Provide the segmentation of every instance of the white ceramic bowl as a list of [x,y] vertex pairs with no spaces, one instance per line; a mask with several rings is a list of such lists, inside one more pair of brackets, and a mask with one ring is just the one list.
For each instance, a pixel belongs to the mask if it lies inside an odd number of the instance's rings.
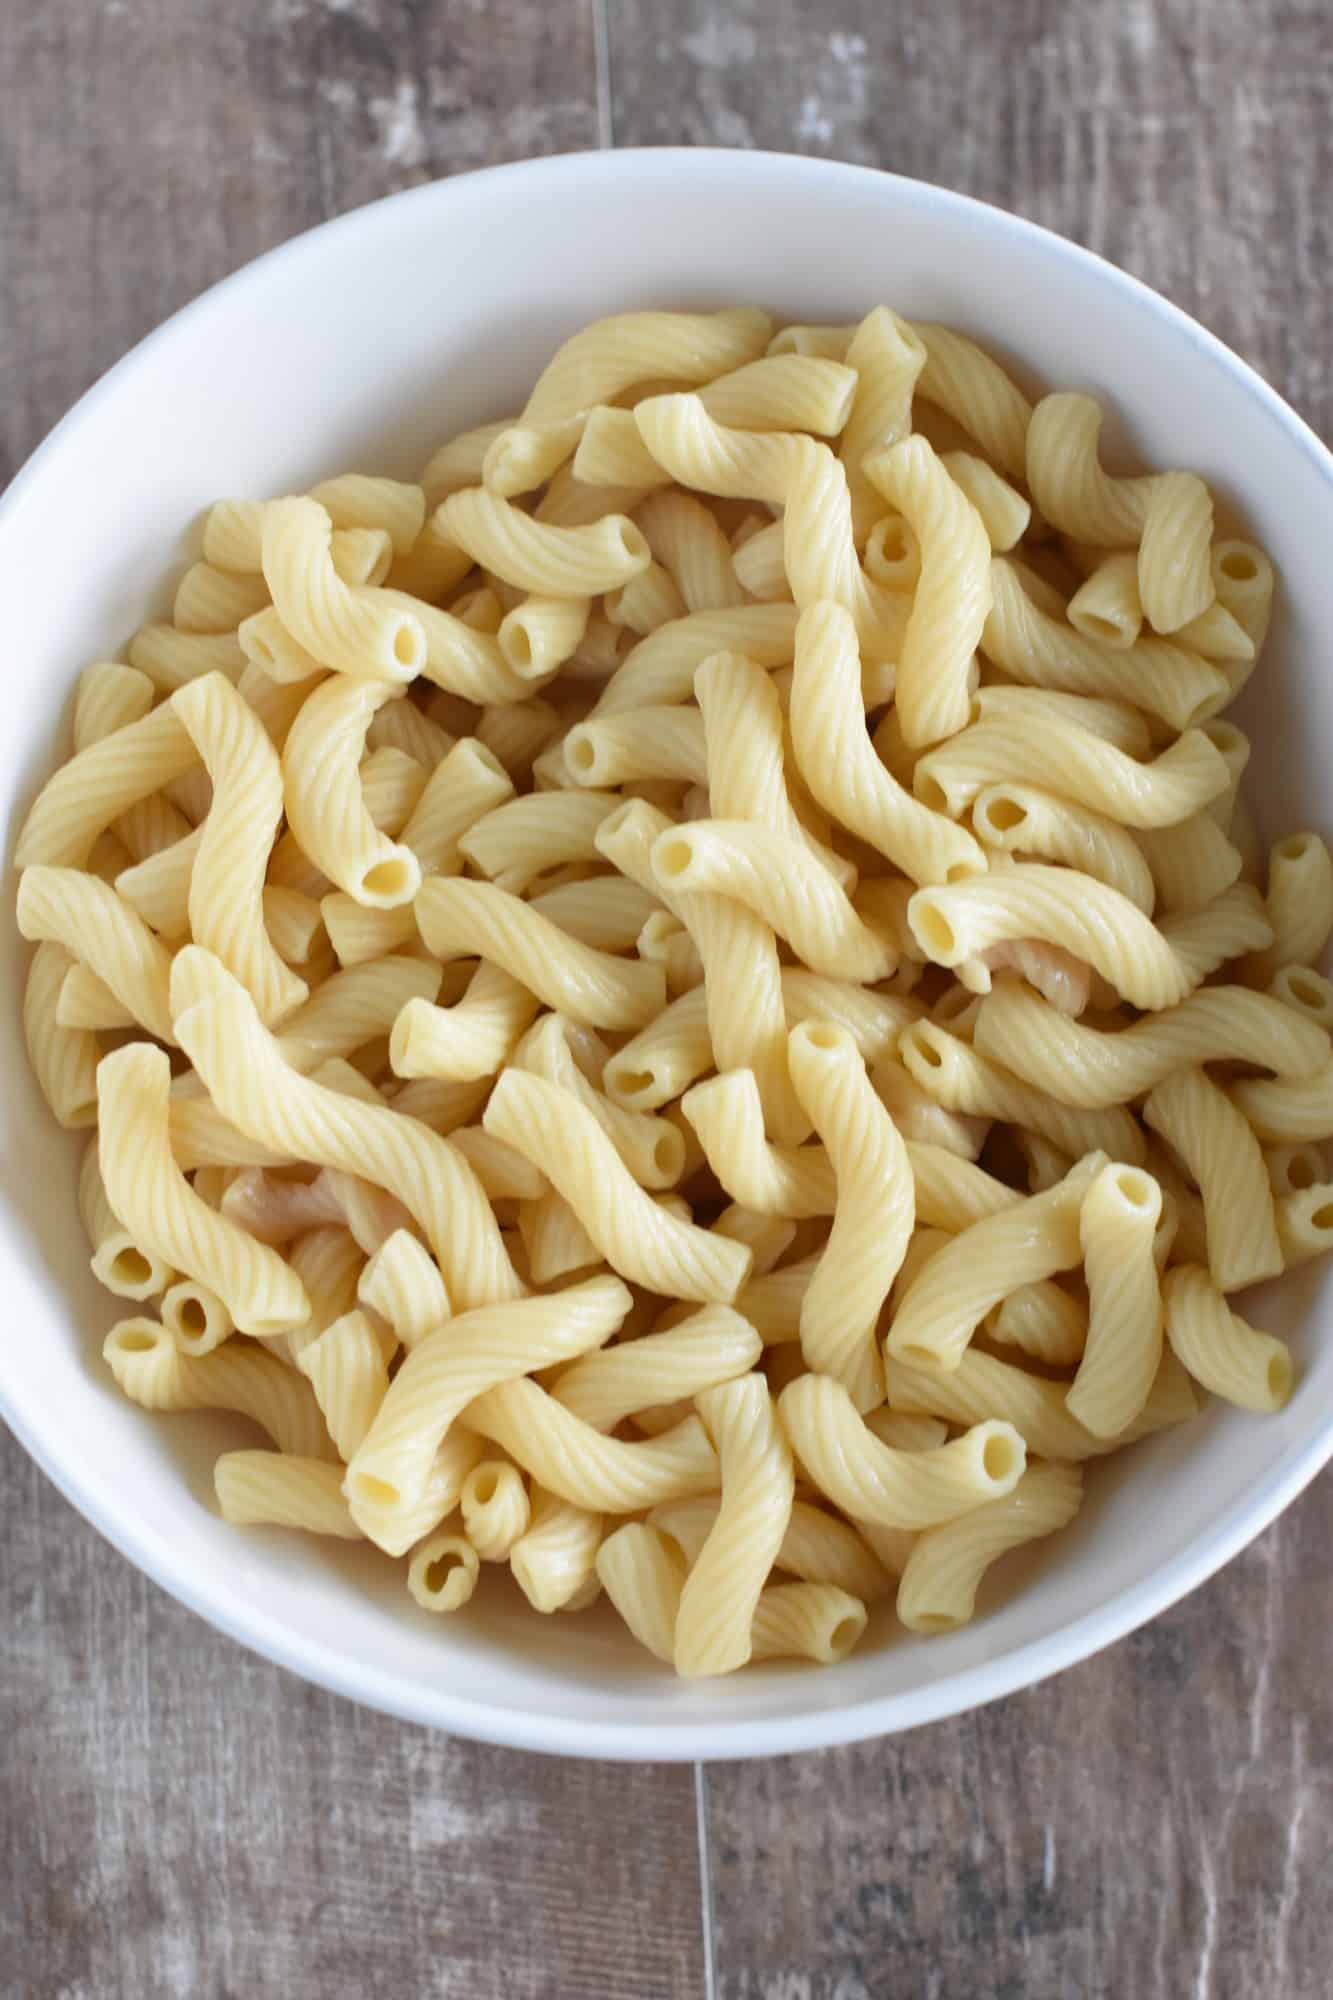
[[[846,320],[880,300],[970,329],[1046,383],[1104,394],[1145,464],[1195,466],[1240,513],[1280,567],[1281,609],[1249,707],[1256,740],[1251,782],[1273,832],[1324,820],[1333,708],[1325,651],[1333,620],[1333,566],[1314,527],[1333,513],[1333,458],[1259,378],[1197,325],[1128,276],[1030,224],[953,194],[857,168],[759,153],[649,151],[586,154],[504,168],[404,193],[316,230],[223,282],[143,343],[66,417],[0,504],[0,593],[9,621],[6,715],[0,774],[10,834],[66,736],[75,673],[169,603],[163,581],[186,559],[202,509],[217,496],[289,492],[350,465],[413,477],[440,438],[515,407],[557,340],[589,318],[625,307],[762,302],[793,318]],[[211,1509],[211,1459],[239,1432],[225,1418],[148,1418],[115,1392],[98,1351],[114,1312],[90,1280],[74,1202],[75,1143],[54,1130],[28,1074],[18,1020],[25,951],[8,919],[1,923],[4,1169],[0,1404],[18,1437],[69,1498],[132,1561],[225,1632],[312,1680],[405,1717],[517,1746],[615,1757],[707,1758],[811,1748],[922,1723],[1019,1688],[1088,1655],[1173,1603],[1256,1535],[1333,1454],[1333,1347],[1324,1334],[1330,1274],[1311,1267],[1269,1291],[1264,1323],[1293,1339],[1303,1367],[1295,1397],[1276,1419],[1220,1409],[1099,1469],[1077,1526],[1031,1562],[1028,1582],[955,1636],[912,1640],[883,1611],[862,1649],[834,1670],[769,1665],[721,1682],[679,1686],[625,1641],[610,1616],[541,1620],[493,1589],[452,1622],[427,1617],[372,1554],[280,1532],[229,1529]]]

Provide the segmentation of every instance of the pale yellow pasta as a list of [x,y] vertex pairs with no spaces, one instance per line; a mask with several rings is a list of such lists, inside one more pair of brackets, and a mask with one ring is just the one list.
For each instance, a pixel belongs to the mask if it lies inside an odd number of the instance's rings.
[[[634,1178],[645,1188],[667,1188],[679,1181],[685,1162],[685,1144],[682,1135],[668,1120],[633,1111],[614,1102],[585,1076],[571,1049],[569,1025],[557,1014],[547,1014],[524,1037],[512,1056],[516,1065],[567,1089],[598,1121]],[[592,1044],[602,1068],[608,1051],[597,1040]]]
[[667,484],[669,478],[643,441],[632,410],[600,406],[589,411],[573,453],[572,470],[575,480],[590,487],[633,487],[648,493]]
[[1145,1095],[1181,1068],[1219,1061],[1252,1063],[1291,1077],[1311,1076],[1330,1060],[1326,1031],[1277,999],[1232,984],[1201,989],[1174,1007],[1151,1014],[1123,1029],[1103,1031],[1069,1019],[1018,982],[1005,978],[983,999],[975,1030],[976,1049],[1022,1076],[1060,1103],[1091,1108],[1114,1106]]
[[822,1258],[802,1301],[800,1332],[802,1350],[811,1368],[841,1381],[859,1409],[873,1408],[882,1398],[882,1376],[876,1334],[879,1315],[905,1254],[916,1214],[914,1177],[903,1140],[868,1079],[860,1054],[847,1031],[825,1022],[807,1022],[791,1031],[789,1061],[794,1085],[823,1143],[835,1178],[835,1204],[832,1229]]
[[1266,987],[1278,972],[1290,965],[1313,966],[1322,955],[1333,931],[1333,863],[1326,840],[1314,832],[1299,832],[1276,843],[1269,852],[1265,912],[1274,937],[1270,947],[1246,960],[1240,970],[1247,983]]
[[1067,616],[1070,624],[1085,637],[1119,651],[1132,646],[1140,635],[1144,615],[1139,593],[1137,554],[1125,551],[1111,553],[1098,563],[1067,603]]
[[1322,1148],[1309,1143],[1302,1145],[1286,1145],[1265,1150],[1265,1164],[1275,1198],[1306,1192],[1321,1186],[1327,1178],[1326,1162]]
[[612,953],[624,951],[634,944],[648,919],[660,909],[657,896],[627,878],[613,874],[604,874],[584,880],[563,882],[530,898],[530,906],[560,929],[590,947]]
[[761,1096],[753,1070],[737,1069],[694,1085],[685,1095],[680,1106],[703,1147],[709,1165],[731,1199],[759,1213],[796,1217],[833,1215],[836,1199],[834,1169],[823,1146],[779,1147],[767,1142]]
[[917,1080],[895,1056],[879,1060],[871,1074],[875,1089],[906,1139],[938,1146],[966,1161],[975,1161],[984,1146],[990,1127],[990,1120],[948,1111]]
[[791,594],[785,564],[785,526],[779,518],[760,528],[733,552],[733,567],[736,578],[750,596],[764,602],[790,602]]
[[688,783],[704,783],[707,771],[703,720],[697,709],[680,706],[661,706],[587,720],[571,729],[564,740],[565,759],[576,784],[583,786],[611,786],[642,778],[662,778]]
[[[1241,626],[1252,643],[1256,657],[1266,635],[1271,611],[1275,582],[1273,566],[1263,551],[1250,542],[1232,537],[1215,543],[1212,554],[1213,580],[1218,602]],[[1243,682],[1238,675],[1235,693]]]
[[989,992],[993,983],[983,955],[1005,941],[1037,938],[1082,958],[1133,1005],[1147,1009],[1170,1007],[1189,993],[1199,980],[1165,935],[1127,898],[1088,875],[1038,864],[1023,864],[944,888],[917,891],[909,907],[909,921],[922,949],[938,964],[955,967],[973,991]]
[[222,1519],[236,1526],[274,1525],[347,1540],[363,1539],[341,1493],[342,1467],[319,1459],[266,1450],[235,1450],[222,1453],[213,1464],[214,1489]]
[[1284,1267],[1272,1196],[1260,1145],[1243,1113],[1200,1067],[1178,1069],[1152,1089],[1142,1111],[1146,1124],[1172,1147],[1199,1188],[1203,1201],[1210,1270],[1220,1290],[1228,1292],[1277,1274]]
[[67,978],[80,968],[67,950],[56,942],[40,942],[30,964],[24,990],[23,1025],[28,1057],[40,1089],[56,1120],[69,1130],[95,1124],[97,1115],[96,1071],[100,1052],[94,1035],[82,1027],[63,1024],[56,1014]]
[[119,1321],[106,1337],[102,1352],[121,1390],[144,1409],[171,1412],[217,1409],[244,1415],[266,1430],[280,1452],[300,1458],[332,1459],[335,1455],[312,1391],[299,1374],[256,1344],[231,1340],[201,1358],[181,1354],[160,1322],[142,1317]]
[[[60,986],[56,1003],[55,1020],[60,1027],[97,1030],[130,1028],[134,1025],[132,1017],[101,979],[85,965],[71,962]],[[59,952],[59,946],[38,947]]]
[[572,1274],[595,1270],[602,1261],[601,1254],[577,1216],[563,1197],[549,1189],[536,1199],[519,1203],[517,1228],[527,1256],[527,1274],[532,1284],[541,1287]]
[[1235,883],[1242,871],[1243,857],[1217,822],[1210,807],[1169,828],[1141,829],[1133,836],[1152,874],[1158,911],[1165,914],[1195,911],[1207,907]]
[[356,1306],[358,1278],[366,1262],[359,1246],[345,1226],[331,1225],[313,1229],[295,1240],[288,1251],[288,1261],[305,1288],[309,1304],[309,1317],[275,1344],[278,1352],[284,1352],[296,1363],[302,1350],[323,1330]]
[[539,1612],[547,1615],[567,1607],[595,1574],[597,1554],[605,1533],[601,1514],[572,1504],[540,1489],[534,1495],[530,1524],[508,1551],[511,1572],[530,1605]]
[[1103,412],[1094,398],[1070,392],[1057,392],[1043,397],[1033,409],[1026,440],[1025,471],[1034,502],[1048,522],[1077,541],[1107,548],[1138,547],[1157,475],[1129,479],[1110,476],[1101,467],[1098,451]]
[[279,1246],[312,1228],[344,1220],[344,1211],[332,1178],[322,1173],[309,1182],[270,1177],[262,1169],[248,1168],[235,1171],[218,1205],[220,1214],[262,1243]]
[[923,437],[910,437],[873,458],[864,469],[873,486],[908,519],[921,550],[921,573],[898,655],[896,702],[906,743],[917,748],[958,731],[967,722],[973,660],[991,602],[990,543],[982,518]]
[[[627,629],[641,637],[662,625],[687,614],[687,605],[670,573],[654,559],[649,567],[616,592],[607,594],[604,600],[606,619],[613,630]],[[618,648],[607,670],[619,660]]]
[[379,1313],[405,1349],[415,1348],[452,1314],[445,1283],[435,1263],[420,1241],[407,1230],[395,1230],[367,1261],[356,1282],[356,1294],[361,1304]]
[[440,1265],[451,1298],[460,1309],[516,1295],[519,1285],[505,1254],[491,1209],[472,1171],[450,1146],[419,1122],[384,1108],[362,1104],[292,1071],[258,1019],[248,995],[207,954],[191,946],[178,955],[173,972],[173,998],[179,1000],[176,1028],[218,1108],[243,1130],[298,1157],[370,1178],[400,1200],[420,1225]]
[[17,904],[18,926],[27,939],[59,945],[96,973],[134,1021],[161,1041],[174,1042],[169,1001],[170,953],[104,881],[79,869],[36,865],[26,868],[20,881]]
[[692,1397],[743,1374],[757,1363],[762,1345],[759,1335],[738,1312],[723,1306],[707,1306],[671,1327],[591,1354],[564,1371],[551,1390],[557,1402],[597,1430],[611,1431],[626,1417],[648,1407]]
[[361,1445],[388,1390],[388,1376],[380,1340],[365,1313],[354,1309],[336,1320],[301,1348],[297,1364],[312,1386],[330,1434],[342,1459],[349,1462]]
[[77,685],[73,729],[74,750],[76,754],[122,728],[143,718],[153,706],[155,691],[150,678],[136,669],[118,662],[94,662],[81,673]]
[[1327,1180],[1321,1181],[1281,1195],[1276,1201],[1277,1223],[1287,1268],[1326,1254],[1333,1245],[1333,1193]]
[[275,607],[270,604],[244,618],[237,630],[236,637],[247,661],[266,674],[271,681],[284,685],[305,685],[326,677],[329,671],[324,662],[306,648],[288,631]]
[[1049,716],[1035,733],[1031,720],[994,716],[980,720],[920,758],[913,777],[917,797],[937,811],[961,812],[987,784],[1021,782],[1049,789],[1124,825],[1135,827],[1174,827],[1226,790],[1230,777],[1225,761],[1202,731],[1192,730],[1179,737],[1152,762],[1141,763],[1080,724]]
[[808,1659],[824,1665],[838,1663],[851,1652],[863,1634],[867,1623],[867,1610],[860,1600],[833,1584],[802,1582],[770,1585],[761,1592],[756,1608],[750,1634],[750,1659],[793,1657]]
[[307,651],[329,667],[352,674],[381,676],[390,681],[407,682],[423,669],[427,642],[420,618],[373,587],[344,584],[334,566],[331,552],[332,524],[328,512],[313,499],[285,499],[266,504],[263,517],[263,570],[274,604],[284,625]]
[[[874,752],[865,728],[856,633],[848,613],[832,603],[816,603],[802,613],[796,634],[791,713],[794,746],[801,773],[821,807],[919,883],[946,882],[985,871],[985,856],[968,831],[926,806],[902,788]],[[717,798],[713,799],[718,816],[731,816]]]
[[603,1076],[605,1091],[618,1102],[641,1111],[653,1110],[671,1101],[714,1065],[705,993],[700,986],[671,1001],[650,1024],[609,1057]]
[[489,883],[435,878],[423,884],[415,905],[419,929],[431,951],[440,959],[481,953],[549,1006],[591,1026],[626,1030],[640,1027],[662,1010],[666,986],[660,967],[623,960],[581,944],[527,904]]
[[1117,1105],[1100,1110],[1073,1109],[983,1054],[933,1020],[920,1020],[904,1030],[898,1045],[898,1058],[923,1088],[949,1111],[1000,1121],[1040,1135],[1069,1160],[1099,1149],[1115,1160],[1141,1165],[1146,1150],[1134,1117]]
[[986,656],[1021,684],[1088,695],[1112,696],[1133,702],[1174,729],[1184,730],[1211,716],[1232,697],[1227,677],[1220,667],[1177,644],[1158,638],[1140,638],[1128,647],[1117,648],[1087,635],[1042,608],[1028,593],[1018,567],[1008,558],[995,558],[991,566],[992,601],[981,642]]
[[1211,565],[1214,503],[1203,480],[1188,472],[1170,471],[1154,477],[1145,511],[1137,560],[1139,596],[1147,622],[1159,633],[1175,633],[1205,612],[1216,597]]
[[1210,1273],[1198,1265],[1184,1264],[1166,1273],[1163,1283],[1166,1335],[1172,1350],[1192,1377],[1206,1390],[1246,1409],[1269,1412],[1282,1408],[1291,1394],[1295,1371],[1290,1351],[1282,1341],[1257,1331],[1232,1311]]
[[180,631],[196,633],[232,633],[244,619],[270,602],[268,588],[262,576],[236,573],[214,567],[204,560],[192,564],[178,584],[173,606],[172,621]]
[[500,649],[512,670],[525,679],[540,680],[555,672],[576,650],[586,630],[590,606],[586,599],[531,596],[504,617],[497,635]]
[[195,746],[170,701],[135,721],[128,722],[83,748],[48,779],[28,813],[16,844],[14,859],[17,866],[24,869],[36,863],[83,867],[98,837],[119,816],[190,770],[199,760]]
[[750,1374],[706,1391],[696,1399],[719,1456],[722,1502],[684,1585],[675,1622],[675,1666],[687,1678],[733,1671],[750,1656],[750,1629],[759,1596],[783,1540],[794,1495],[792,1451],[777,1417],[764,1375]]
[[380,833],[367,809],[359,768],[370,718],[393,694],[393,684],[346,672],[320,685],[308,698],[289,733],[283,753],[284,804],[291,831],[307,855],[330,880],[361,903],[391,909],[413,900],[422,873],[415,852]]
[[1245,952],[1271,945],[1273,933],[1261,899],[1253,886],[1243,882],[1235,884],[1203,909],[1163,918],[1159,927],[1185,971],[1192,986],[1226,962]]
[[980,444],[983,454],[1013,479],[1025,476],[1025,442],[1033,407],[999,363],[978,344],[955,330],[935,323],[911,322],[911,329],[926,349],[926,362],[917,383],[917,394],[949,415]]
[[971,1347],[952,1373],[886,1358],[886,1384],[892,1408],[944,1417],[953,1425],[973,1425],[998,1413],[1022,1435],[1030,1451],[1043,1458],[1077,1462],[1101,1456],[1129,1442],[1197,1415],[1198,1404],[1184,1369],[1166,1353],[1144,1411],[1117,1440],[1100,1440],[1079,1423],[1065,1407],[1066,1384],[1028,1371]]
[[533,793],[506,801],[474,822],[458,839],[459,852],[481,872],[515,895],[522,895],[543,872],[573,862],[590,860],[598,854],[594,838],[602,821],[622,803],[616,795],[606,791],[576,790]]
[[596,1574],[613,1605],[635,1639],[665,1665],[674,1664],[676,1618],[687,1571],[685,1559],[673,1538],[648,1522],[627,1522],[603,1539],[596,1556]]
[[394,955],[335,974],[324,981],[296,1014],[288,1018],[279,1044],[284,1058],[296,1068],[306,1072],[331,1059],[345,1057],[389,1031],[403,1006],[414,998],[433,999],[440,988],[440,967],[422,959]]
[[993,1344],[1015,1348],[1048,1366],[1061,1367],[1076,1365],[1084,1352],[1088,1331],[1088,1304],[1056,1281],[1042,1280],[1020,1286],[988,1314],[982,1326]]
[[453,1147],[472,1167],[485,1192],[492,1202],[537,1200],[546,1190],[545,1178],[521,1155],[503,1141],[477,1127],[461,1128],[450,1135]]
[[637,510],[636,517],[657,563],[670,575],[680,595],[684,614],[708,613],[746,605],[745,590],[736,574],[732,546],[714,514],[701,500],[677,487],[653,493]]
[[[912,429],[912,395],[926,359],[924,344],[908,324],[885,306],[874,308],[855,330],[846,351],[846,368],[855,371],[855,392],[841,432],[839,452],[847,471],[855,538],[860,545],[883,510],[877,493],[866,474],[865,461],[876,453],[899,443]],[[805,366],[834,366],[832,362],[806,357]],[[814,428],[793,422],[791,428]]]
[[[1153,912],[1156,894],[1153,873],[1133,835],[1117,821],[1071,799],[1064,799],[1020,780],[986,785],[972,797],[971,815],[974,831],[985,847],[1064,865],[1094,878],[1123,895],[1148,916]],[[1178,829],[1170,828],[1162,838],[1170,843]]]
[[426,1610],[438,1614],[448,1614],[460,1609],[469,1602],[475,1590],[479,1572],[479,1554],[466,1536],[443,1531],[433,1535],[414,1550],[408,1568],[408,1588],[416,1603]]
[[503,1459],[484,1459],[475,1466],[461,1484],[460,1509],[467,1538],[482,1561],[504,1561],[529,1527],[532,1511],[526,1487],[517,1468]]
[[509,1068],[498,1081],[484,1112],[484,1128],[509,1142],[545,1174],[556,1192],[563,1195],[612,1269],[666,1296],[726,1304],[732,1301],[748,1275],[753,1259],[749,1247],[715,1236],[660,1209],[638,1186],[594,1116],[572,1094],[541,1078]]
[[707,411],[718,423],[746,430],[808,431],[823,436],[838,436],[849,423],[864,370],[853,357],[846,365],[825,358],[786,355],[765,357],[718,376],[698,391]]
[[170,694],[204,672],[221,671],[232,681],[238,680],[246,659],[234,634],[183,633],[170,624],[154,623],[141,628],[128,643],[129,663],[150,678],[159,694]]
[[688,701],[693,692],[695,673],[702,662],[718,651],[738,652],[761,667],[777,667],[792,660],[797,613],[792,604],[752,604],[695,612],[652,633],[637,644],[609,678],[592,712],[602,717],[647,705]]
[[780,1419],[801,1465],[817,1486],[852,1518],[884,1526],[917,1530],[949,1520],[1012,1490],[1025,1468],[1024,1438],[1008,1421],[989,1420],[976,1424],[957,1440],[925,1451],[900,1451],[881,1443],[862,1421],[844,1387],[830,1377],[812,1374],[798,1378],[783,1391],[778,1404]]
[[475,561],[507,583],[535,595],[580,600],[619,587],[647,566],[652,557],[641,531],[624,514],[611,514],[581,527],[560,527],[533,518],[497,495],[479,488],[457,491],[442,502],[435,518],[441,532],[455,541]]
[[925,1634],[951,1631],[972,1620],[977,1590],[991,1564],[1010,1550],[1058,1531],[1072,1520],[1082,1500],[1082,1480],[1077,1466],[1034,1464],[1028,1466],[1012,1492],[955,1520],[927,1530],[915,1539],[900,1580],[897,1599],[898,1618],[910,1630]]
[[498,1444],[545,1488],[574,1507],[604,1514],[639,1512],[667,1500],[719,1490],[719,1463],[702,1424],[692,1415],[658,1438],[629,1443],[600,1433],[573,1416],[528,1377],[513,1379],[477,1398],[467,1409],[467,1426]]
[[623,1316],[630,1299],[625,1287],[613,1278],[602,1276],[548,1298],[529,1298],[467,1311],[443,1324],[407,1354],[349,1463],[346,1490],[354,1516],[382,1547],[386,1521],[412,1509],[426,1488],[437,1453],[452,1425],[466,1407],[494,1385],[573,1356],[605,1341]]
[[215,567],[240,573],[259,572],[262,560],[262,538],[263,502],[251,500],[219,500],[209,510],[203,526],[203,554],[206,561]]
[[377,529],[387,534],[397,555],[408,554],[421,532],[425,521],[426,499],[420,486],[385,478],[351,473],[325,480],[311,489],[310,498],[325,508],[335,529]]
[[225,1303],[209,1287],[194,1279],[180,1279],[168,1287],[162,1297],[160,1308],[162,1321],[180,1351],[188,1355],[201,1355],[211,1352],[232,1334],[235,1325]]
[[754,308],[730,308],[712,313],[643,312],[622,314],[590,323],[563,343],[541,374],[525,406],[521,423],[546,423],[616,399],[636,384],[654,380],[707,381],[761,356],[773,329],[768,315]]
[[941,463],[980,517],[993,552],[1003,553],[1013,549],[1027,531],[1033,514],[1029,501],[984,459],[964,451],[947,451],[940,454]]
[[830,976],[874,981],[891,973],[898,959],[892,943],[861,920],[841,887],[803,845],[749,822],[706,820],[663,832],[653,847],[652,860],[657,881],[671,896],[702,889],[740,902],[788,942],[810,969]]
[[275,1252],[202,1202],[173,1161],[168,1128],[169,1064],[165,1053],[144,1044],[133,1044],[104,1059],[98,1069],[99,1155],[103,1182],[111,1208],[132,1239],[168,1265],[202,1281],[222,1299],[238,1328],[264,1335],[282,1333],[306,1319],[309,1304],[299,1279]]
[[1149,1173],[1114,1165],[1104,1169],[1088,1188],[1081,1208],[1080,1229],[1089,1299],[1086,1345],[1065,1403],[1077,1420],[1100,1438],[1117,1438],[1145,1406],[1160,1364],[1162,1349],[1162,1311],[1153,1241],[1162,1206],[1161,1190]]
[[1079,1212],[1089,1184],[1106,1160],[1095,1152],[1083,1158],[1058,1186],[966,1227],[929,1261],[899,1302],[887,1335],[887,1358],[948,1372],[958,1368],[973,1334],[989,1311],[1018,1287],[1074,1267],[1080,1261]]
[[82,1158],[78,1188],[78,1200],[81,1220],[92,1252],[91,1267],[98,1280],[115,1295],[139,1303],[163,1293],[175,1275],[166,1260],[136,1244],[130,1232],[121,1225],[108,1200],[100,1172],[98,1139],[96,1135],[87,1145]]

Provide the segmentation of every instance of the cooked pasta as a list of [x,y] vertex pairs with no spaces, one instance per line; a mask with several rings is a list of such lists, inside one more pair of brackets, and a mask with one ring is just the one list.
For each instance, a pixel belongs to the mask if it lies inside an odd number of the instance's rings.
[[127,1312],[103,1348],[114,1381],[146,1410],[229,1410],[260,1424],[273,1448],[224,1451],[213,1478],[223,1519],[370,1542],[424,1613],[465,1616],[487,1565],[505,1564],[531,1612],[576,1614],[602,1595],[656,1663],[692,1678],[771,1658],[835,1664],[893,1592],[908,1631],[944,1633],[974,1617],[990,1564],[1073,1519],[1083,1466],[1196,1414],[1200,1390],[1275,1410],[1296,1380],[1289,1349],[1233,1315],[1227,1294],[1333,1249],[1333,986],[1315,967],[1333,935],[1333,860],[1319,831],[1283,831],[1266,855],[1243,787],[1251,742],[1222,712],[1261,667],[1275,574],[1192,471],[1103,467],[1099,404],[1058,390],[1035,401],[967,334],[874,305],[854,324],[775,327],[763,311],[626,312],[571,335],[513,414],[441,442],[417,482],[344,469],[303,494],[218,501],[159,618],[78,679],[71,756],[40,789],[17,835],[18,927],[33,943],[22,1016],[36,1081],[60,1124],[87,1130],[78,1194],[93,1272]]

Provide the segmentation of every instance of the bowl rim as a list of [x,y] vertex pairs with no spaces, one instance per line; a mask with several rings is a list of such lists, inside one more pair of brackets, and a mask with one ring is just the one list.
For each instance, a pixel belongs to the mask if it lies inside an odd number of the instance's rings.
[[[489,1704],[455,1688],[424,1687],[415,1679],[358,1664],[250,1603],[224,1579],[205,1578],[174,1555],[170,1540],[118,1508],[113,1484],[72,1457],[63,1460],[52,1437],[24,1418],[0,1375],[0,1416],[47,1477],[99,1533],[164,1590],[228,1637],[314,1684],[407,1721],[520,1750],[628,1761],[709,1761],[828,1748],[939,1721],[1037,1684],[1133,1632],[1204,1582],[1273,1522],[1333,1456],[1333,1412],[1257,1484],[1223,1510],[1205,1536],[1094,1610],[997,1658],[907,1690],[791,1715],[671,1724],[557,1716]],[[669,166],[686,193],[724,173],[762,181],[781,172],[855,191],[890,184],[900,200],[1020,242],[1052,263],[1082,265],[1141,311],[1151,312],[1232,376],[1313,463],[1333,494],[1333,457],[1311,428],[1248,363],[1180,308],[1110,261],[1038,223],[954,190],[862,165],[784,152],[662,146],[562,153],[472,170],[382,196],[288,238],[208,287],[143,337],[79,397],[0,493],[0,541],[14,524],[38,481],[80,423],[129,378],[152,364],[158,347],[225,295],[261,285],[271,264],[323,252],[329,240],[379,228],[385,209],[475,200],[481,183],[581,181]]]

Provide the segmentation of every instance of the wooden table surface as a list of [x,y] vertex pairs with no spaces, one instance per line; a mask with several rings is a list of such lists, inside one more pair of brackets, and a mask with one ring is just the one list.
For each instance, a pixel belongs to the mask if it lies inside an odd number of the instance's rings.
[[[847,1751],[693,1771],[560,1762],[487,1749],[401,1725],[305,1686],[220,1638],[126,1565],[0,1437],[0,1993],[38,2000],[227,1996],[586,2000],[898,2000],[1071,1995],[1156,2000],[1291,2000],[1328,1993],[1333,1952],[1333,1678],[1329,1671],[1333,1484],[1326,1477],[1248,1552],[1185,1604],[1093,1662],[968,1718]],[[9,476],[79,393],[158,320],[254,254],[341,210],[418,181],[525,154],[677,141],[794,149],[885,166],[987,197],[1102,251],[1202,318],[1329,435],[1333,20],[1327,0],[776,0],[9,0],[0,10],[0,478]]]

